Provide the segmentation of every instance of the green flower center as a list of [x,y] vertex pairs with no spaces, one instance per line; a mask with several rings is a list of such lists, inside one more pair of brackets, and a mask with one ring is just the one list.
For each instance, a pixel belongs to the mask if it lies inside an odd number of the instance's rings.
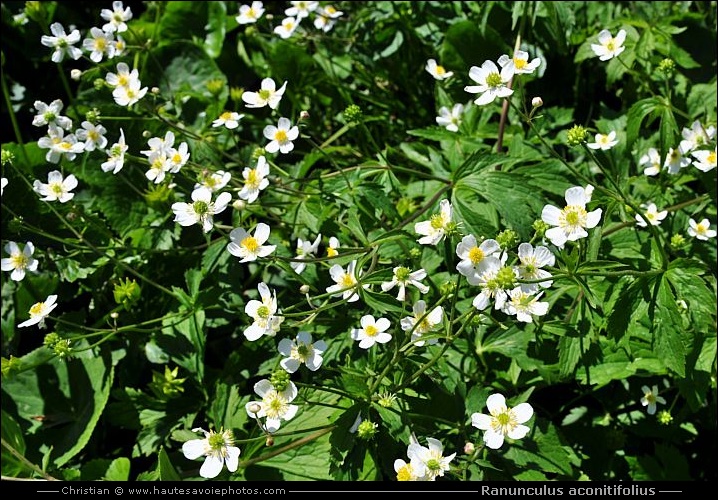
[[52,192],[57,196],[58,196],[62,195],[64,191],[63,187],[61,183],[51,183],[49,187]]
[[[228,430],[224,433],[218,433],[210,432],[209,438],[207,438],[209,446],[213,451],[221,451],[227,446],[231,446],[231,435]],[[227,433],[230,436],[226,436]]]
[[502,289],[506,289],[513,288],[515,281],[515,275],[513,269],[510,267],[503,267],[497,272],[496,280]]
[[57,119],[57,115],[53,112],[49,111],[43,114],[43,116],[44,120],[49,123],[53,122]]
[[397,281],[401,282],[405,282],[409,277],[411,273],[410,269],[409,269],[405,267],[400,267],[396,270],[395,274]]
[[261,89],[258,93],[260,99],[267,101],[271,95],[272,94],[270,90],[265,89]]
[[500,74],[496,72],[491,72],[486,78],[486,85],[492,88],[500,87],[503,83]]
[[207,213],[209,209],[209,204],[206,202],[199,200],[201,201],[195,201],[192,205],[194,212],[199,215],[203,215]]
[[510,424],[511,419],[509,414],[507,413],[509,412],[504,412],[495,417],[497,421],[501,427],[504,427]]
[[258,316],[263,319],[267,319],[270,315],[270,309],[265,305],[261,305],[257,310],[257,316]]
[[430,458],[426,463],[427,468],[431,471],[435,473],[441,471],[442,469],[441,462],[434,458]]

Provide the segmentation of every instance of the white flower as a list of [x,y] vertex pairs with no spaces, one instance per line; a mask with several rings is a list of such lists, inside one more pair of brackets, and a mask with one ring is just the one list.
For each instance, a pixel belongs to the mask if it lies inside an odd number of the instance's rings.
[[38,147],[49,150],[45,156],[47,162],[58,164],[64,155],[69,161],[74,160],[78,154],[83,152],[85,147],[84,143],[78,141],[74,134],[69,134],[65,135],[65,131],[61,128],[51,124],[48,128],[48,135],[40,138],[38,141]]
[[48,183],[46,184],[36,179],[33,184],[33,190],[41,196],[43,201],[58,201],[61,203],[69,202],[75,195],[71,192],[78,184],[76,177],[70,173],[64,180],[61,171],[51,171],[48,175]]
[[460,274],[467,277],[469,283],[473,285],[479,284],[477,276],[483,272],[483,264],[486,258],[500,251],[500,245],[495,239],[486,239],[479,246],[474,235],[470,234],[463,237],[456,247],[456,254],[461,260],[456,267]]
[[533,409],[529,403],[522,403],[513,408],[508,408],[503,395],[497,393],[489,396],[486,403],[489,414],[475,413],[471,414],[472,425],[485,432],[483,438],[487,446],[492,449],[499,449],[504,442],[505,437],[512,439],[520,439],[526,436],[531,429],[523,424],[533,416]]
[[69,131],[72,127],[72,120],[69,118],[60,114],[64,106],[62,100],[56,99],[49,104],[36,100],[33,105],[38,114],[33,117],[32,125],[40,127],[43,126],[55,126]]
[[82,128],[76,130],[75,135],[78,140],[84,141],[84,151],[93,151],[97,149],[103,150],[107,145],[108,141],[104,135],[108,131],[100,124],[96,125],[88,121],[83,121],[81,125]]
[[[665,210],[658,212],[655,203],[650,203],[641,205],[641,208],[645,209],[644,213],[645,218],[649,221],[651,225],[657,226],[664,220],[668,212]],[[647,224],[642,216],[638,214],[635,217],[638,227],[647,227]]]
[[228,129],[236,129],[239,125],[239,121],[245,116],[236,112],[225,111],[216,119],[211,123],[214,128],[224,126]]
[[[357,278],[361,276],[361,269],[356,270],[357,261],[353,260],[349,264],[346,271],[338,264],[334,264],[330,269],[330,275],[336,284],[326,288],[326,292],[332,294],[333,297],[341,296],[348,302],[355,302],[360,298],[357,292]],[[365,289],[369,285],[364,285]]]
[[639,161],[639,165],[644,167],[643,174],[649,176],[653,176],[658,175],[661,169],[660,156],[659,151],[655,148],[649,148],[645,155],[640,157]]
[[300,19],[296,19],[292,17],[287,17],[282,20],[280,25],[275,27],[273,32],[278,35],[283,39],[287,39],[291,37],[299,25]]
[[39,328],[45,328],[45,319],[57,306],[56,299],[57,301],[57,295],[49,295],[47,299],[43,302],[37,302],[29,309],[30,318],[17,326],[20,328],[30,326],[37,324]]
[[279,89],[276,89],[276,85],[273,79],[269,78],[264,78],[261,82],[261,89],[257,92],[246,91],[242,93],[242,99],[248,108],[260,108],[268,105],[272,110],[277,108],[286,89],[288,83],[286,80]]
[[73,29],[69,35],[67,35],[64,28],[59,22],[55,22],[49,27],[54,36],[43,35],[41,38],[42,45],[55,49],[50,59],[56,63],[61,63],[66,55],[74,60],[79,59],[82,55],[82,50],[73,45],[80,41],[81,36],[78,29]]
[[126,48],[127,48],[126,43],[121,35],[117,34],[117,38],[114,42],[114,52],[112,57],[119,57],[123,55]]
[[[266,417],[265,426],[268,432],[273,433],[277,431],[280,427],[282,420],[287,421],[292,419],[296,414],[299,407],[290,403],[297,397],[297,389],[294,383],[290,381],[287,387],[282,391],[277,391],[268,379],[262,379],[254,385],[254,391],[263,400],[259,401],[251,401],[246,404],[245,408],[249,416],[255,418],[261,418]],[[258,412],[251,412],[258,406],[260,408]]]
[[256,23],[259,19],[263,15],[264,11],[263,3],[260,1],[254,1],[249,5],[244,5],[240,6],[239,10],[239,14],[235,18],[239,25]]
[[103,31],[112,33],[115,32],[120,33],[128,30],[126,22],[132,19],[132,13],[130,7],[123,8],[123,1],[113,1],[112,6],[112,10],[106,9],[102,9],[100,14],[103,19],[108,22],[102,26]]
[[209,232],[213,226],[213,215],[218,214],[225,210],[232,197],[230,193],[221,193],[213,203],[212,198],[212,191],[205,187],[201,186],[191,192],[192,203],[176,202],[171,207],[175,215],[174,221],[178,223],[182,226],[190,226],[194,224],[199,224],[205,233]]
[[609,30],[604,29],[599,33],[598,38],[599,44],[591,44],[591,47],[595,54],[602,61],[606,61],[618,56],[626,49],[623,45],[626,38],[626,30],[620,29],[614,39]]
[[153,137],[149,139],[147,143],[150,149],[140,151],[141,153],[149,158],[155,154],[160,153],[169,153],[174,144],[175,136],[172,131],[166,131],[164,138],[158,137]]
[[2,271],[12,271],[10,276],[11,280],[20,281],[25,277],[26,271],[36,272],[39,262],[32,257],[35,249],[34,244],[28,241],[21,251],[16,241],[9,241],[5,246],[5,251],[11,256],[1,259],[1,267]]
[[194,187],[195,189],[201,186],[205,186],[213,192],[215,192],[225,187],[231,179],[231,174],[222,170],[215,172],[203,172],[201,182],[195,183]]
[[146,177],[157,184],[161,183],[164,179],[166,173],[170,170],[171,166],[170,161],[165,152],[155,152],[147,159],[150,165],[150,169],[145,174]]
[[[190,153],[188,149],[188,144],[185,142],[181,142],[178,148],[170,148],[167,152],[170,168],[168,173],[177,173],[189,161]],[[216,188],[212,190],[215,191],[220,188]]]
[[243,332],[248,341],[254,341],[264,336],[274,337],[279,330],[281,324],[284,320],[284,316],[278,316],[282,312],[278,308],[276,297],[276,292],[270,292],[269,287],[262,281],[258,286],[261,300],[252,299],[245,305],[245,313],[253,319],[253,324]]
[[105,80],[108,85],[113,88],[122,87],[126,87],[135,82],[139,82],[139,72],[137,68],[130,70],[128,65],[123,62],[119,62],[116,67],[117,73],[108,72],[106,75]]
[[265,150],[270,153],[274,153],[278,151],[284,154],[291,152],[294,146],[292,141],[296,140],[299,135],[299,130],[296,125],[292,127],[290,120],[284,117],[279,118],[277,126],[269,125],[264,128],[263,135],[271,141],[265,146]]
[[551,205],[544,206],[542,213],[542,220],[550,226],[556,226],[546,231],[545,235],[557,248],[562,248],[567,241],[574,241],[588,236],[586,229],[594,228],[599,223],[602,212],[600,208],[590,212],[586,212],[586,194],[584,188],[579,186],[575,186],[566,190],[565,197],[567,205],[561,210]]
[[472,304],[477,310],[484,310],[489,304],[491,299],[495,298],[495,309],[500,310],[503,308],[508,296],[506,290],[514,288],[515,280],[518,276],[518,269],[514,267],[502,266],[507,256],[505,253],[499,258],[493,255],[486,257],[480,266],[476,274],[471,277],[467,277],[467,281],[472,285],[477,285],[481,287],[481,292],[473,299]]
[[687,153],[707,144],[716,137],[716,127],[712,125],[707,127],[704,127],[699,120],[695,120],[690,128],[686,127],[682,128],[682,134],[683,140],[681,141],[679,146],[682,152]]
[[686,156],[684,151],[680,148],[670,148],[666,157],[663,168],[667,170],[669,174],[674,175],[678,174],[682,169],[690,165],[693,161],[688,157]]
[[[318,249],[318,247],[321,241],[321,234],[319,234],[314,241],[303,240],[300,236],[297,241],[296,259],[305,259],[314,257]],[[291,261],[290,265],[294,271],[300,274],[306,269],[306,262],[301,262]]]
[[715,147],[712,151],[708,150],[700,150],[692,151],[691,155],[698,161],[693,163],[695,167],[704,172],[707,172],[716,168],[717,164],[717,150]]
[[315,28],[320,29],[324,32],[330,31],[336,23],[336,20],[343,15],[343,12],[336,10],[332,5],[326,5],[328,6],[316,8],[314,23]]
[[419,244],[437,245],[445,236],[450,223],[452,223],[452,207],[448,199],[443,199],[440,203],[440,212],[432,215],[429,220],[416,223],[413,230],[418,234],[423,236],[417,240]]
[[461,117],[464,110],[464,104],[458,103],[453,106],[451,110],[444,106],[439,109],[439,116],[436,117],[436,123],[441,126],[444,126],[448,131],[457,132],[461,123]]
[[505,65],[500,71],[494,62],[488,60],[483,63],[481,67],[473,66],[470,68],[469,77],[479,85],[465,86],[464,90],[469,93],[482,94],[473,101],[477,105],[485,105],[491,103],[497,98],[504,98],[513,94],[513,90],[508,86],[514,74],[514,69],[513,65]]
[[292,7],[285,9],[285,15],[291,17],[295,17],[299,20],[305,17],[308,17],[310,12],[312,12],[316,10],[319,4],[319,1],[291,1]]
[[422,476],[428,481],[435,481],[436,477],[444,476],[444,473],[450,469],[449,464],[457,454],[453,453],[444,457],[443,454],[443,445],[439,440],[432,438],[427,438],[428,447],[424,447],[417,443],[411,443],[408,447],[407,453],[408,457],[411,461],[411,466],[418,476]]
[[497,61],[501,67],[510,66],[513,68],[514,74],[531,74],[541,65],[541,59],[537,57],[528,62],[529,56],[527,52],[520,50],[516,50],[512,59],[509,56],[505,54],[500,57]]
[[235,228],[230,233],[231,242],[227,245],[227,250],[233,255],[241,258],[240,262],[243,263],[253,261],[260,257],[265,257],[271,254],[276,249],[276,245],[263,245],[268,240],[270,233],[270,229],[268,225],[264,223],[258,223],[253,236],[248,233],[244,228]]
[[591,143],[587,143],[587,147],[591,149],[609,150],[615,146],[618,142],[615,131],[611,131],[607,134],[596,133],[595,138],[595,142]]
[[687,231],[690,236],[696,238],[700,240],[706,240],[716,237],[716,230],[710,229],[710,221],[705,217],[699,224],[693,218],[689,218],[689,227]]
[[648,386],[644,385],[641,389],[643,393],[643,396],[640,400],[642,406],[647,407],[647,413],[651,415],[655,414],[657,407],[657,403],[666,404],[666,400],[662,397],[658,395],[658,389],[657,385],[654,385],[651,390]]
[[4,177],[2,177],[1,184],[0,192],[0,196],[4,193],[4,189],[8,184],[8,179]]
[[141,82],[137,78],[125,86],[118,86],[111,92],[116,103],[121,106],[130,106],[138,102],[141,98],[145,96],[148,90],[148,87],[141,87]]
[[417,474],[410,462],[408,463],[402,459],[396,459],[394,463],[394,469],[397,474],[397,481],[423,481],[426,479],[418,475]]
[[336,249],[340,248],[340,243],[338,239],[334,236],[330,237],[329,242],[327,249],[327,256],[330,257],[334,257],[338,255],[338,250]]
[[399,289],[396,299],[404,302],[406,294],[406,287],[412,285],[419,289],[422,294],[427,293],[430,288],[418,281],[426,278],[427,274],[425,270],[421,269],[412,272],[410,269],[402,266],[398,266],[393,268],[393,277],[391,281],[382,283],[381,286],[382,291],[387,292],[398,285]]
[[112,32],[104,31],[96,27],[92,27],[90,31],[91,37],[85,38],[83,41],[83,47],[87,52],[91,52],[89,56],[92,61],[97,63],[101,62],[105,55],[109,58],[113,58],[115,50],[114,37]]
[[233,472],[237,470],[239,463],[240,449],[234,446],[234,440],[231,430],[225,430],[218,433],[211,431],[206,431],[200,428],[193,428],[192,432],[201,432],[205,435],[205,439],[193,439],[185,442],[182,446],[182,450],[185,458],[193,460],[203,456],[206,457],[199,471],[201,477],[210,479],[218,476],[225,464],[228,471]]
[[443,307],[437,306],[427,314],[426,309],[426,303],[422,300],[418,300],[413,306],[413,316],[405,317],[401,319],[400,324],[403,331],[411,331],[411,340],[416,346],[420,347],[427,343],[431,346],[439,341],[435,338],[429,339],[428,341],[418,340],[425,334],[429,333],[437,328],[443,320]]
[[[520,262],[517,268],[519,278],[523,280],[535,280],[547,278],[551,278],[551,274],[541,268],[545,266],[554,266],[555,262],[555,256],[547,247],[539,246],[535,248],[529,243],[521,243],[518,248],[518,254]],[[521,288],[524,292],[529,293],[536,292],[539,287],[547,288],[551,286],[553,282],[552,279],[538,283],[529,283],[521,284]]]
[[365,315],[360,319],[361,329],[352,329],[350,335],[353,340],[359,341],[359,347],[363,349],[368,349],[376,343],[384,344],[390,341],[392,337],[386,330],[391,326],[389,320],[384,318],[375,319],[373,315]]
[[436,59],[428,59],[425,68],[426,71],[430,74],[437,80],[445,80],[449,78],[455,74],[451,71],[447,71],[443,66],[437,64]]
[[258,197],[260,191],[266,188],[269,184],[268,176],[269,174],[269,166],[264,156],[260,156],[258,160],[257,165],[254,169],[247,167],[245,167],[242,173],[244,180],[244,184],[238,195],[240,199],[244,200],[248,203],[254,202]]
[[123,129],[120,129],[120,137],[117,143],[116,143],[107,151],[108,159],[101,164],[101,169],[105,172],[112,171],[113,174],[117,174],[124,166],[125,153],[129,149],[125,141],[124,133]]
[[327,349],[327,345],[325,341],[321,340],[312,343],[312,335],[308,332],[300,330],[295,339],[290,339],[286,338],[281,340],[278,345],[278,351],[285,357],[279,364],[289,373],[294,373],[303,362],[310,371],[317,371],[321,366],[324,358],[320,355]]
[[533,292],[526,292],[523,288],[519,286],[507,292],[508,297],[501,310],[506,314],[510,316],[516,316],[517,320],[526,323],[532,323],[532,316],[542,316],[546,314],[549,306],[548,302],[538,302],[543,292],[533,295]]

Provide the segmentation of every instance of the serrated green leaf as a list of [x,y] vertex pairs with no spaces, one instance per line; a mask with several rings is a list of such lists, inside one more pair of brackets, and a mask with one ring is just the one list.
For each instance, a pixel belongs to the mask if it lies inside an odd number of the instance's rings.
[[666,366],[681,377],[685,376],[686,354],[686,349],[680,334],[682,321],[677,305],[675,296],[670,288],[669,282],[665,277],[656,283],[657,290],[653,315],[653,324],[654,344],[656,352],[659,357]]

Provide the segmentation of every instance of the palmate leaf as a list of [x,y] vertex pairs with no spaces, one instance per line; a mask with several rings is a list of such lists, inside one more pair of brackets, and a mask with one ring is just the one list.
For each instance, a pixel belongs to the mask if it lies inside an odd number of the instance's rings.
[[471,206],[474,198],[487,200],[496,210],[510,227],[518,233],[521,239],[525,241],[529,240],[533,231],[532,224],[538,218],[545,203],[542,198],[537,198],[535,189],[528,185],[527,180],[524,176],[509,172],[484,170],[477,173],[468,175],[456,181],[454,197],[461,200],[462,205]]
[[682,324],[682,319],[677,304],[676,297],[671,289],[668,280],[664,277],[656,282],[655,307],[649,308],[649,315],[652,320],[654,340],[654,348],[657,354],[666,366],[681,377],[685,376],[686,360],[686,348],[681,337],[681,329],[676,326]]
[[114,369],[108,351],[79,351],[72,359],[64,360],[50,356],[50,351],[42,347],[22,357],[22,364],[30,368],[11,377],[4,377],[2,385],[4,409],[12,415],[23,430],[27,447],[27,457],[31,462],[39,464],[42,459],[40,450],[52,448],[50,459],[54,467],[61,467],[82,451],[87,444],[107,403],[114,375]]

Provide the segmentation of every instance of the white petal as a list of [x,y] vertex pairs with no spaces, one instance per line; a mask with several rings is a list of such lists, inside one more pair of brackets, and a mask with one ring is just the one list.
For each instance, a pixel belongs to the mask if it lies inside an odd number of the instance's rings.
[[289,373],[295,373],[301,364],[299,360],[292,358],[285,358],[280,362],[280,366],[285,369]]
[[504,412],[506,409],[506,403],[505,398],[502,394],[496,393],[488,396],[486,403],[487,409],[489,413],[493,415]]
[[255,230],[254,236],[258,243],[261,245],[266,242],[269,237],[270,233],[270,228],[267,224],[263,223],[258,223]]
[[508,437],[512,439],[520,439],[526,436],[530,430],[530,428],[526,426],[522,425],[518,425],[512,429],[508,433]]
[[184,442],[182,446],[182,450],[184,455],[187,459],[193,460],[205,454],[205,448],[207,443],[206,439],[195,439]]
[[383,332],[389,328],[391,326],[389,320],[385,318],[380,318],[376,321],[375,326],[379,332]]
[[472,426],[473,426],[481,430],[487,430],[491,428],[492,417],[488,415],[476,412],[471,415]]
[[499,449],[502,445],[504,441],[504,437],[503,434],[498,433],[490,429],[485,432],[483,437],[484,441],[489,448],[494,449]]
[[566,190],[565,195],[565,199],[568,205],[577,205],[585,208],[586,200],[586,196],[584,188],[580,186],[575,186]]
[[293,341],[287,338],[285,338],[280,341],[278,345],[278,351],[284,356],[290,356],[291,354],[291,350],[294,345]]
[[521,403],[512,409],[512,414],[516,417],[516,421],[521,424],[527,422],[533,415],[533,409],[529,403]]
[[263,379],[254,384],[254,390],[257,395],[262,398],[266,395],[267,392],[274,389],[271,383],[268,379]]
[[228,447],[227,452],[226,464],[227,468],[230,472],[235,472],[237,469],[239,464],[240,448],[231,446],[233,447]]
[[223,465],[223,459],[213,455],[209,455],[205,460],[199,472],[201,477],[208,478],[210,479],[216,477],[221,472]]

